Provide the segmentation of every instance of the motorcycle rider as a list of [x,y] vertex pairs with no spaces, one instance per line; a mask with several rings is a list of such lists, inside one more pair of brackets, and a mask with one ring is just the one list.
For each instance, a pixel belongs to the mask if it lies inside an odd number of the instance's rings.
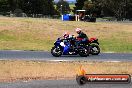
[[75,45],[75,44],[73,35],[71,35],[67,32],[66,31],[63,35],[63,40],[64,44],[69,43],[70,43],[70,47],[68,48],[73,49]]
[[69,43],[69,40],[71,37],[70,33],[66,32],[65,32],[62,37],[62,38],[65,45],[68,41]]
[[63,35],[63,38],[66,39],[70,38],[72,36],[67,32],[66,31]]
[[82,33],[82,29],[78,28],[76,28],[76,33],[79,35],[76,37],[78,42],[77,41],[77,46],[81,43],[87,41],[88,41],[88,37],[83,31]]

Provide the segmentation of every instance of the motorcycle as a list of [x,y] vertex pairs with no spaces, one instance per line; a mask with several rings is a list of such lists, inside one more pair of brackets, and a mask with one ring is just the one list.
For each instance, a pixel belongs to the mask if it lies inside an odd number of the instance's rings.
[[89,48],[90,52],[89,50],[90,54],[94,55],[98,55],[100,53],[100,49],[98,39],[96,38],[91,38],[88,40],[89,46]]
[[[91,38],[86,42],[84,42],[84,46],[86,46],[88,51],[89,51],[89,54],[96,55],[98,55],[100,53],[100,49],[98,39],[96,38]],[[81,41],[83,39],[81,38],[77,38],[78,41]]]
[[71,38],[68,40],[58,38],[54,44],[54,47],[52,47],[51,52],[52,55],[56,57],[58,57],[62,55],[78,55],[78,54],[83,57],[85,57],[89,56],[89,52],[87,48],[87,47],[82,44],[79,44],[77,48],[77,46],[74,45],[76,44],[72,44],[76,42],[76,39],[75,38]]

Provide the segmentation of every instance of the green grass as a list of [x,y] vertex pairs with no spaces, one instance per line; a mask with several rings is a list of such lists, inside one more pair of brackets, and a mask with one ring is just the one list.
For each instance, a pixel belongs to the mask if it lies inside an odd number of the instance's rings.
[[111,40],[106,41],[108,40],[101,40],[100,42],[100,46],[102,50],[102,51],[107,52],[125,52],[123,53],[128,52],[132,52],[132,44],[131,43],[127,43],[126,45],[126,42],[122,42],[120,39],[119,41],[115,39],[113,40],[115,41]]
[[68,21],[64,21],[53,19],[44,19],[26,18],[12,18],[0,17],[0,50],[39,50],[50,51],[50,50],[53,45],[54,41],[59,37],[66,31],[71,33],[72,34],[77,35],[75,31],[75,28],[79,27],[82,28],[85,33],[90,37],[96,37],[99,39],[101,50],[101,52],[132,52],[132,29],[131,31],[132,27],[130,24],[111,23],[103,23],[99,22],[95,23],[82,22]]

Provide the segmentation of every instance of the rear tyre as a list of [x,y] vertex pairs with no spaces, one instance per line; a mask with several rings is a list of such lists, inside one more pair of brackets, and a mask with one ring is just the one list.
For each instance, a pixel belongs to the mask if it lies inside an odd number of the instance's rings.
[[97,45],[91,45],[90,53],[93,55],[98,55],[100,52],[100,47]]
[[60,57],[62,54],[61,48],[59,47],[54,47],[56,46],[52,47],[51,52],[51,54],[55,57]]

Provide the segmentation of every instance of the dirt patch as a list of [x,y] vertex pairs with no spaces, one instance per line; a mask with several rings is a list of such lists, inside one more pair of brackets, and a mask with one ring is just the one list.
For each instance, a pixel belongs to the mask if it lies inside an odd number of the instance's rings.
[[53,79],[51,80],[66,79],[74,79],[78,73],[80,67],[82,64],[82,66],[88,74],[132,74],[132,62],[49,62],[41,61],[43,62],[37,61],[19,61],[21,60],[16,61],[12,61],[2,60],[4,61],[0,61],[0,82],[5,82],[21,80],[25,81],[32,80],[42,80],[49,79],[47,80]]

